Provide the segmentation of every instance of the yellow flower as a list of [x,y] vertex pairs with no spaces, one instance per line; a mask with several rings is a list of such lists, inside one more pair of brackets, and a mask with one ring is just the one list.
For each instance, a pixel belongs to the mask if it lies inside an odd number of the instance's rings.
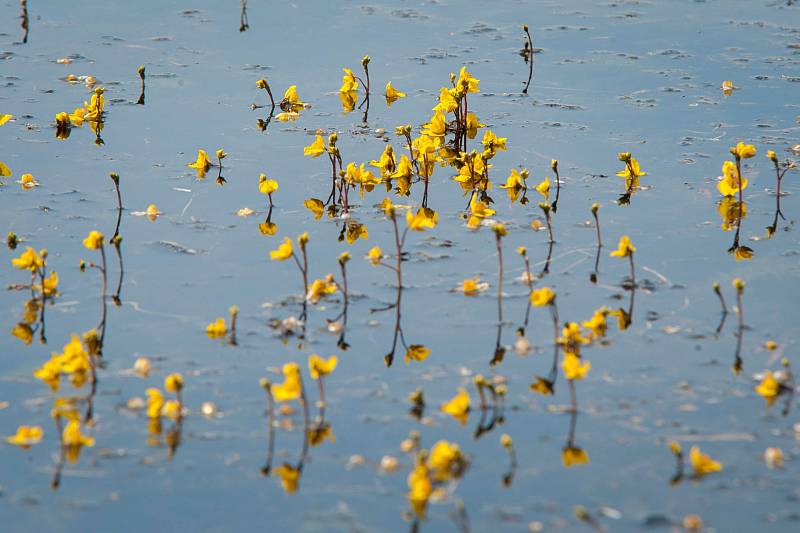
[[434,143],[437,147],[446,133],[446,120],[445,115],[437,109],[432,116],[429,123],[422,126],[421,133],[435,140]]
[[265,195],[269,195],[273,193],[278,190],[279,185],[277,181],[273,179],[268,178],[265,174],[261,173],[259,177],[259,191]]
[[468,418],[468,414],[470,410],[470,396],[464,388],[459,388],[458,394],[447,402],[441,405],[441,409],[443,412],[452,416],[462,425],[466,423]]
[[65,130],[70,128],[71,124],[69,116],[66,112],[60,112],[55,115],[55,121],[57,130]]
[[533,306],[538,307],[542,307],[551,304],[555,300],[556,296],[555,292],[548,287],[543,287],[543,288],[532,291],[530,295],[530,301]]
[[358,84],[354,74],[351,70],[347,68],[342,69],[345,74],[342,78],[342,84],[339,90],[340,93],[347,93],[354,92],[358,90]]
[[458,102],[454,96],[456,89],[449,89],[446,87],[441,87],[439,95],[439,103],[432,110],[448,113],[454,111],[458,108]]
[[80,127],[86,119],[86,111],[83,107],[79,107],[74,110],[72,114],[69,115],[69,119],[74,127],[76,126]]
[[746,159],[747,158],[751,158],[755,156],[757,151],[754,145],[750,144],[744,144],[743,142],[739,142],[736,146],[730,149],[731,154],[740,158]]
[[512,169],[510,174],[507,179],[506,183],[500,186],[500,188],[509,189],[520,189],[525,187],[523,176],[527,178],[527,170],[523,168],[522,175],[516,169]]
[[299,98],[296,85],[292,85],[288,87],[284,94],[282,103],[285,105],[283,107],[287,105],[292,109],[301,108],[305,105]]
[[162,415],[167,418],[174,421],[180,419],[182,415],[182,407],[179,401],[175,400],[169,400],[164,403],[162,410]]
[[330,374],[336,367],[338,363],[338,358],[335,356],[330,356],[327,361],[321,357],[313,353],[309,358],[308,362],[311,378],[317,380],[322,376]]
[[721,180],[717,184],[718,191],[724,196],[733,196],[738,194],[740,184],[742,190],[746,189],[749,181],[745,178],[740,178],[739,173],[737,169],[736,164],[730,161],[725,161],[722,168],[723,175]]
[[284,237],[284,241],[276,250],[270,251],[270,257],[272,260],[283,261],[293,256],[293,246],[292,241],[289,237]]
[[473,77],[466,69],[466,67],[462,67],[460,71],[456,87],[464,89],[469,93],[475,93],[479,92],[479,80]]
[[182,390],[184,385],[184,381],[182,375],[178,373],[172,373],[165,378],[164,385],[165,388],[168,392],[175,393]]
[[701,476],[722,470],[722,464],[712,459],[707,455],[701,452],[699,446],[692,446],[690,453],[690,461],[694,471],[697,476]]
[[495,233],[497,237],[503,237],[508,235],[507,229],[506,228],[504,224],[498,223],[493,225],[492,224],[491,230]]
[[18,427],[16,434],[5,438],[5,441],[10,444],[18,446],[24,449],[28,449],[33,445],[38,444],[41,440],[43,436],[43,429],[39,426],[30,426],[22,425]]
[[283,365],[282,370],[285,379],[283,383],[272,385],[271,390],[273,396],[276,401],[290,401],[300,397],[302,390],[302,386],[299,366],[295,363],[287,363]]
[[196,169],[199,176],[206,172],[209,168],[211,163],[210,162],[207,155],[206,151],[199,148],[197,158],[194,162],[187,164],[188,167]]
[[634,179],[643,176],[647,175],[647,172],[642,171],[637,160],[629,155],[631,153],[619,154],[622,155],[627,155],[627,158],[623,159],[620,156],[620,160],[629,162],[623,170],[616,173],[616,175],[627,179]]
[[94,230],[93,229],[83,241],[83,245],[88,249],[93,250],[99,249],[103,246],[104,236],[101,232]]
[[387,106],[389,106],[400,98],[406,97],[406,93],[398,91],[392,86],[391,81],[386,83],[385,91],[385,95]]
[[366,225],[362,224],[354,223],[348,223],[345,237],[348,244],[352,244],[360,238],[366,240],[368,237],[368,231]]
[[267,235],[271,236],[276,234],[278,228],[277,224],[270,221],[266,221],[259,224],[258,228],[262,235]]
[[506,151],[506,144],[507,138],[500,138],[495,135],[491,130],[487,130],[484,134],[482,141],[483,146],[492,151],[493,154],[497,150]]
[[623,235],[620,239],[618,245],[618,249],[611,252],[610,256],[617,257],[627,257],[632,255],[637,250],[632,244],[629,237],[627,235]]
[[313,159],[323,154],[326,150],[325,143],[321,135],[317,135],[314,142],[313,142],[308,146],[304,147],[304,156],[311,156]]
[[324,212],[324,204],[321,200],[314,198],[310,198],[304,201],[304,206],[312,212],[314,216],[315,220],[319,220],[322,216]]
[[776,153],[772,150],[768,150],[767,154],[767,158],[776,163],[778,162],[778,158]]
[[581,359],[573,352],[567,352],[562,362],[562,368],[567,379],[572,380],[577,379],[579,380],[584,378],[591,368],[590,362],[588,361],[581,363]]
[[411,214],[411,210],[407,211],[406,218],[408,228],[415,231],[423,231],[428,228],[434,228],[438,222],[438,214],[433,210],[424,208],[420,208],[414,215]]
[[306,296],[307,300],[314,304],[318,303],[319,300],[326,295],[333,294],[337,291],[337,287],[331,275],[330,275],[324,279],[318,279],[314,280],[310,287]]
[[300,116],[299,112],[291,111],[286,112],[282,112],[275,116],[275,119],[281,122],[285,122],[296,121]]
[[283,463],[275,471],[280,478],[282,487],[285,492],[289,494],[295,493],[297,489],[301,471],[287,463]]
[[22,189],[31,189],[39,186],[39,182],[34,178],[32,174],[26,173],[20,177],[20,182]]
[[393,148],[391,145],[387,144],[383,152],[378,160],[372,160],[370,163],[371,166],[381,169],[382,176],[391,176],[396,169],[396,163]]
[[478,117],[472,112],[468,112],[466,119],[466,127],[467,137],[474,140],[477,135],[478,129],[485,127],[485,124],[479,122]]
[[0,162],[0,177],[8,177],[12,175],[12,171],[11,170],[6,164],[1,161]]
[[766,400],[768,405],[771,405],[780,392],[781,387],[779,382],[775,379],[773,374],[771,371],[767,371],[761,382],[753,389]]
[[422,345],[417,345],[412,344],[408,348],[404,358],[405,363],[407,363],[411,360],[418,361],[423,361],[427,359],[431,353],[430,349]]
[[463,463],[463,458],[459,445],[444,440],[440,440],[431,448],[427,463],[428,468],[432,471],[434,480],[439,481],[445,481],[451,477],[453,470],[457,470]]
[[722,220],[721,228],[725,231],[730,231],[735,228],[737,224],[747,216],[747,207],[746,202],[739,202],[735,200],[734,191],[732,194],[724,196],[718,204],[717,210]]
[[224,337],[227,333],[227,327],[226,322],[224,318],[220,317],[213,322],[208,324],[206,328],[206,335],[210,338],[214,339]]
[[84,446],[91,447],[96,443],[94,438],[83,435],[80,430],[80,426],[79,422],[75,420],[71,420],[67,424],[63,431],[62,437],[62,441],[65,448],[67,460],[71,463],[77,462],[81,448]]
[[336,443],[336,438],[332,431],[331,425],[327,423],[323,423],[309,429],[308,434],[309,443],[313,448],[321,444],[326,440],[330,441],[332,443]]
[[10,114],[0,114],[0,126],[4,125],[7,122],[14,117]]
[[535,189],[546,199],[544,200],[549,200],[550,182],[549,177],[546,177],[543,181],[538,184]]
[[605,337],[607,326],[606,316],[609,314],[610,310],[604,306],[594,312],[592,318],[588,321],[583,322],[583,326],[591,331],[591,335],[595,338]]
[[25,251],[17,258],[12,258],[12,265],[16,268],[22,270],[36,271],[44,265],[44,261],[36,251],[31,247],[27,247]]
[[581,448],[573,446],[568,446],[562,449],[562,462],[565,467],[572,467],[572,466],[585,464],[589,462],[588,454]]
[[379,265],[384,256],[383,255],[380,247],[376,246],[369,250],[367,257],[371,264],[376,266]]
[[462,293],[466,296],[476,296],[482,289],[486,288],[487,284],[485,283],[481,283],[479,278],[471,278],[463,280],[460,289]]

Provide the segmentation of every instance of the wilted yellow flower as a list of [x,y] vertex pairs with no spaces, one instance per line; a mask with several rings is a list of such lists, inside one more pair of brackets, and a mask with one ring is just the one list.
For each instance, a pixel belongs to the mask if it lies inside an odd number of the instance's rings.
[[295,493],[298,487],[300,475],[300,470],[287,463],[282,463],[275,471],[280,478],[282,487],[285,492],[289,494]]
[[532,291],[530,295],[530,301],[533,306],[538,307],[542,307],[550,304],[555,300],[556,296],[555,292],[548,287],[543,287],[543,288]]
[[701,476],[722,470],[722,464],[710,458],[708,455],[701,452],[699,446],[693,446],[690,451],[690,461],[693,469],[696,475]]
[[466,423],[468,418],[468,414],[470,410],[470,396],[464,388],[459,388],[457,395],[447,402],[441,405],[441,409],[443,412],[452,416],[462,425]]
[[321,135],[317,135],[314,142],[308,146],[304,147],[304,156],[310,156],[314,158],[318,157],[326,151],[325,143]]
[[282,371],[284,375],[284,382],[279,384],[272,384],[271,391],[276,401],[288,401],[296,399],[300,397],[302,390],[302,385],[299,367],[296,363],[287,363],[282,366]]
[[577,465],[587,464],[589,462],[589,458],[587,452],[581,448],[573,446],[568,446],[562,449],[562,462],[565,467],[571,467]]
[[536,375],[534,382],[530,386],[531,390],[546,396],[553,394],[553,389],[554,383],[551,381]]
[[372,265],[379,265],[384,256],[383,255],[380,247],[376,246],[371,248],[368,253],[367,258]]
[[171,373],[166,377],[164,382],[164,386],[167,391],[172,393],[176,393],[182,390],[184,385],[184,381],[182,375],[178,373]]
[[338,363],[338,358],[332,355],[326,360],[316,354],[312,354],[309,358],[308,362],[311,378],[317,380],[322,376],[330,374],[336,367]]
[[33,336],[33,331],[30,325],[26,323],[18,323],[11,331],[12,335],[22,341],[26,345],[32,344]]
[[14,435],[6,437],[5,441],[10,444],[18,446],[24,449],[27,449],[34,445],[39,443],[43,437],[43,429],[39,426],[34,426],[20,425]]
[[562,368],[567,379],[572,380],[577,379],[579,380],[584,378],[591,368],[591,365],[589,361],[585,361],[582,363],[580,358],[574,352],[566,352],[562,364]]
[[408,348],[404,358],[404,360],[407,364],[410,360],[419,361],[424,361],[430,356],[431,350],[423,345],[417,345],[411,344]]
[[324,204],[321,200],[314,198],[310,198],[304,201],[304,206],[312,212],[314,216],[315,220],[319,220],[322,216],[324,212]]
[[83,244],[87,249],[94,250],[101,248],[103,246],[104,236],[101,232],[94,230],[93,229],[83,241]]
[[291,239],[287,237],[284,237],[284,241],[276,250],[270,251],[270,257],[272,260],[283,261],[293,256],[293,244]]
[[627,235],[623,235],[620,239],[618,245],[618,249],[611,252],[610,256],[617,257],[627,257],[633,254],[637,250],[632,244],[630,239]]

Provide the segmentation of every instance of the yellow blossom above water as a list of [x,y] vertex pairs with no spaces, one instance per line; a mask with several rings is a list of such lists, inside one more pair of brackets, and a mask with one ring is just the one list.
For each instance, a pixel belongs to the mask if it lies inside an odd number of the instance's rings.
[[198,177],[203,177],[208,170],[211,164],[209,160],[208,156],[205,150],[199,148],[197,158],[194,162],[187,164],[188,167],[196,169]]
[[11,170],[6,164],[1,161],[0,162],[0,177],[8,177],[12,175],[12,171]]
[[384,95],[386,99],[387,106],[389,106],[400,98],[406,97],[406,93],[398,91],[393,87],[391,81],[388,81],[385,87],[385,91]]
[[311,156],[313,159],[323,154],[326,150],[325,143],[321,135],[316,135],[315,141],[308,146],[304,147],[304,156]]
[[93,229],[83,241],[83,245],[88,249],[93,250],[100,249],[103,245],[104,239],[104,235],[100,232]]
[[167,391],[172,393],[176,393],[182,390],[184,385],[184,381],[182,375],[178,373],[172,373],[165,377],[164,386]]
[[20,184],[23,189],[32,189],[39,186],[39,182],[34,178],[32,174],[27,173],[20,176]]
[[376,246],[369,250],[367,257],[371,264],[376,266],[379,265],[384,256],[383,255],[380,247]]
[[261,173],[259,177],[259,190],[263,195],[269,195],[273,193],[278,190],[279,186],[278,182],[276,180],[268,178],[264,173]]
[[441,410],[445,413],[450,415],[456,419],[463,426],[467,421],[470,408],[470,396],[464,388],[459,388],[458,394],[448,401],[441,405]]
[[304,201],[304,206],[312,212],[314,216],[315,220],[319,220],[322,216],[324,212],[324,204],[321,200],[314,198],[310,198]]
[[146,409],[147,416],[152,419],[161,417],[162,409],[165,403],[165,398],[159,389],[155,388],[148,388],[146,391],[147,398]]
[[10,114],[0,114],[0,126],[2,126],[8,122],[13,116]]
[[351,70],[347,68],[343,68],[344,75],[342,78],[342,83],[339,90],[340,93],[345,93],[354,92],[358,90],[358,83],[354,74]]
[[338,362],[338,358],[332,355],[326,360],[316,354],[313,354],[309,357],[308,364],[311,377],[316,380],[323,376],[330,374],[337,366]]
[[212,339],[224,337],[227,333],[228,329],[224,318],[220,317],[213,322],[208,324],[205,331],[207,336]]
[[690,453],[690,460],[694,473],[698,476],[702,476],[711,473],[721,471],[723,467],[721,463],[711,459],[708,455],[701,452],[699,446],[692,446]]
[[533,306],[538,307],[542,307],[551,304],[555,300],[556,296],[555,292],[548,287],[543,287],[543,288],[532,291],[530,295],[530,301]]
[[465,296],[476,296],[482,291],[488,289],[488,284],[484,282],[481,282],[479,278],[468,278],[463,281],[459,289]]
[[406,212],[406,219],[408,228],[414,231],[424,231],[425,229],[434,228],[438,222],[438,214],[433,210],[425,208],[420,208],[413,216],[410,210]]
[[292,240],[288,237],[284,237],[284,241],[276,250],[270,251],[270,257],[272,260],[283,261],[292,257],[293,253],[293,245]]
[[332,276],[329,276],[324,279],[315,279],[308,290],[305,298],[313,304],[319,303],[317,302],[326,295],[333,294],[338,290]]
[[34,271],[42,267],[44,264],[43,260],[39,254],[31,247],[27,247],[25,251],[20,254],[20,256],[16,258],[12,258],[12,264],[16,269]]
[[275,400],[280,402],[289,401],[297,399],[301,396],[302,389],[302,385],[299,367],[296,363],[287,363],[283,365],[282,370],[284,377],[284,382],[279,384],[272,385],[271,392]]
[[751,158],[755,156],[757,152],[756,147],[751,144],[747,144],[740,142],[734,147],[730,148],[731,154],[737,157],[744,159]]
[[623,235],[620,239],[618,245],[618,249],[611,252],[610,256],[617,257],[627,257],[632,255],[637,250],[632,244],[630,239],[627,235]]
[[717,190],[724,196],[731,197],[739,193],[740,185],[742,190],[747,189],[748,181],[746,178],[740,178],[738,170],[735,163],[730,161],[725,161],[722,168],[723,175],[721,180],[717,184]]
[[780,391],[781,387],[779,382],[775,379],[774,375],[771,371],[767,371],[762,380],[754,389],[758,394],[765,398],[767,404],[771,406],[774,402]]
[[6,437],[5,441],[10,444],[18,446],[23,449],[27,449],[34,445],[39,443],[43,437],[43,429],[39,426],[34,426],[20,425],[14,435]]
[[627,179],[635,179],[647,175],[647,172],[641,171],[639,163],[635,158],[631,157],[629,152],[624,154],[628,156],[624,159],[620,158],[621,160],[629,162],[623,170],[616,173],[616,175]]

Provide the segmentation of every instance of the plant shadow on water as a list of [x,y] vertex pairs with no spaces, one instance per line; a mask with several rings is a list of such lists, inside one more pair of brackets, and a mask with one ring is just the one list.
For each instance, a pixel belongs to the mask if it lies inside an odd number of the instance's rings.
[[0,125],[0,193],[8,245],[0,301],[8,331],[1,337],[1,516],[18,531],[145,530],[171,524],[182,530],[249,530],[257,523],[288,530],[638,530],[646,528],[795,530],[797,488],[793,460],[800,437],[793,371],[797,340],[790,305],[798,296],[797,182],[800,8],[793,2],[550,3],[403,3],[217,3],[199,0],[181,8],[145,0],[133,8],[119,2],[41,5],[23,1],[2,6]]

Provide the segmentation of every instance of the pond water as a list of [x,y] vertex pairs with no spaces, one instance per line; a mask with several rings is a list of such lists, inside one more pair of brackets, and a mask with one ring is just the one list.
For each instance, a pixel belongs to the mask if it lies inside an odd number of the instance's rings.
[[[313,531],[670,529],[701,519],[705,529],[797,531],[800,430],[791,376],[799,340],[791,309],[800,292],[800,242],[795,226],[798,171],[789,168],[782,183],[781,215],[776,215],[776,171],[768,150],[783,164],[800,152],[800,8],[791,1],[551,2],[248,2],[244,29],[238,2],[88,2],[30,4],[25,45],[16,1],[0,3],[0,113],[14,116],[0,128],[0,159],[13,173],[0,189],[1,229],[22,239],[0,270],[0,311],[6,332],[0,336],[0,430],[9,437],[22,425],[42,427],[42,440],[31,447],[0,446],[0,517],[16,531],[269,530]],[[466,144],[481,155],[485,130],[508,140],[490,161],[492,213],[469,228],[469,196],[453,179],[460,162],[435,167],[428,183],[427,207],[437,212],[438,225],[405,237],[399,314],[394,227],[378,204],[392,197],[401,234],[407,206],[420,207],[425,184],[416,179],[407,198],[378,185],[362,197],[351,187],[347,215],[314,217],[304,201],[329,198],[331,159],[304,157],[304,147],[336,131],[343,164],[376,161],[389,143],[399,157],[409,151],[394,127],[410,123],[414,139],[463,65],[480,83],[466,101],[484,127]],[[559,323],[588,321],[601,306],[632,312],[626,329],[609,313],[606,336],[580,348],[591,369],[584,378],[566,381],[559,356],[554,394],[532,392],[530,383],[551,371],[555,342],[549,306],[531,308],[525,335],[531,350],[517,354],[530,291],[518,246],[526,246],[536,289],[554,290]],[[97,327],[103,342],[85,384],[75,388],[64,375],[57,392],[32,375],[76,335]],[[420,467],[433,492],[416,511],[410,506],[408,477],[421,457],[403,443],[415,430],[426,451],[442,439],[460,446],[446,473]],[[308,282],[334,274],[340,289],[316,303],[303,303],[303,279],[294,260],[269,260],[286,236],[303,263],[297,237],[307,231]],[[29,247],[47,250],[47,272],[58,271],[58,291],[46,299],[42,314],[29,274],[10,263]],[[742,140],[758,153],[741,161],[746,209],[720,195],[716,186],[730,148]],[[279,402],[271,414],[261,378],[280,384],[283,364],[299,363],[311,421],[304,421],[302,401]],[[145,394],[172,373],[183,375],[182,414],[148,419]],[[89,104],[95,86],[105,89],[100,142],[89,119],[59,140],[53,116]],[[80,432],[95,439],[74,462],[65,460],[59,431],[72,415],[50,416],[58,399],[76,408]],[[370,103],[345,113],[339,89],[343,66],[363,78],[363,55],[369,55]],[[318,443],[319,392],[306,363],[309,355],[338,356],[338,367],[324,378],[326,428],[335,436]],[[269,96],[255,82],[265,77],[277,101],[292,84],[306,105],[294,121],[269,120]],[[557,159],[561,183],[550,243],[536,185],[549,176],[551,203],[557,191],[550,159]],[[512,169],[528,168],[527,205],[500,188]],[[205,327],[237,305],[235,337],[209,338]],[[618,152],[631,152],[646,173],[627,193]],[[723,465],[721,471],[695,476],[688,454],[694,445]],[[463,424],[439,408],[465,387],[472,406]],[[768,369],[784,380],[772,406],[754,390]],[[189,164],[203,148],[215,163],[218,147],[230,154],[201,179]],[[99,268],[100,252],[82,243],[92,229],[105,234],[107,291]],[[633,283],[628,258],[609,257],[623,234],[635,244]],[[261,172],[279,183],[272,210],[258,186]],[[345,330],[339,254],[349,252]],[[109,242],[117,224],[117,196],[109,172],[120,175],[120,245]],[[502,320],[498,320],[498,238],[503,250]],[[669,442],[681,445],[686,469],[679,480]],[[489,287],[469,297],[459,287],[475,276]],[[387,106],[383,93],[387,81],[408,95]],[[430,349],[427,359],[403,361],[410,345]],[[408,396],[420,388],[426,407],[415,417]],[[375,267],[365,257],[379,245],[389,268]],[[484,409],[474,381],[477,374],[489,381]],[[783,467],[764,460],[767,448],[782,449]],[[599,251],[591,206],[597,202],[603,246]],[[303,318],[304,325],[284,334],[276,324]],[[529,25],[535,54],[526,52],[522,23]],[[719,282],[729,313],[723,314],[712,283]],[[15,182],[31,173],[40,186],[27,189]],[[140,357],[152,365],[147,374],[132,370]],[[732,281],[745,282],[740,308]],[[271,432],[274,449],[270,470],[265,471]],[[339,239],[346,224],[359,239]],[[508,235],[497,238],[494,223],[503,223]],[[151,203],[161,214],[141,217]],[[296,488],[288,478],[300,467]]]

